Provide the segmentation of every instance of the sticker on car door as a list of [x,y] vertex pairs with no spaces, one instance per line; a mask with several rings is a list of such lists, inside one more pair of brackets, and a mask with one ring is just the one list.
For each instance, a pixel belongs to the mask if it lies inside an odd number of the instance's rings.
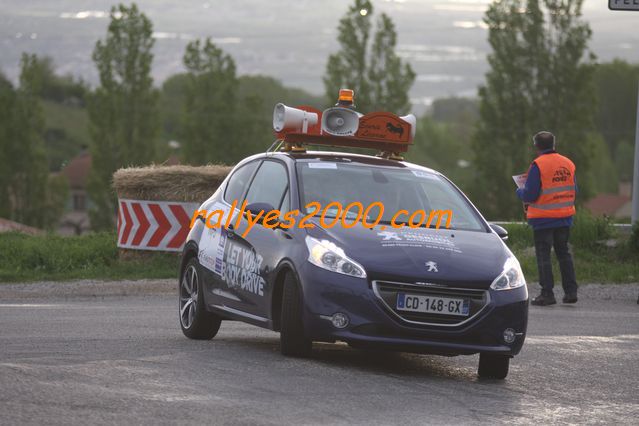
[[[200,238],[199,245],[198,260],[202,266],[212,271],[219,276],[223,278],[224,270],[224,257],[227,241],[226,230],[221,227],[213,227],[205,226]],[[230,208],[226,205],[217,201],[210,208],[211,211],[221,210],[225,215],[229,214]]]
[[229,288],[240,289],[260,296],[264,296],[264,288],[265,280],[260,274],[263,257],[255,252],[255,250],[236,243],[227,239],[223,261],[223,274],[222,278],[226,283]]
[[222,277],[224,273],[224,256],[227,239],[224,229],[218,228],[205,228],[202,233],[199,246],[198,259],[202,266],[212,271],[219,276]]

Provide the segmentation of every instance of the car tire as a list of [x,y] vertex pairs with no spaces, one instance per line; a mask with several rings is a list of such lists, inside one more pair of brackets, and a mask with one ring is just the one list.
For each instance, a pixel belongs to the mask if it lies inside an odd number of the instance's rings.
[[487,353],[480,353],[479,361],[478,374],[479,378],[494,379],[504,379],[508,374],[510,357],[506,355],[493,354]]
[[281,353],[286,356],[301,357],[305,357],[309,356],[312,350],[312,341],[306,337],[304,330],[303,319],[303,302],[302,297],[298,283],[292,273],[288,273],[285,278],[283,287],[282,300],[280,330]]
[[207,311],[204,301],[204,286],[201,277],[200,270],[200,266],[197,258],[193,257],[187,262],[186,266],[182,272],[180,281],[178,284],[178,311],[180,324],[183,334],[190,339],[203,340],[210,340],[216,335],[220,327],[221,322],[221,318],[214,314]]

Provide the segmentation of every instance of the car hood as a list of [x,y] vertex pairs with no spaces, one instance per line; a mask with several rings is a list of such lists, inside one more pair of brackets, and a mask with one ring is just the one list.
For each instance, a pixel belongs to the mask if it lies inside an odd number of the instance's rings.
[[342,248],[348,256],[362,265],[365,269],[369,279],[405,282],[422,282],[439,283],[474,288],[487,288],[502,271],[505,261],[511,254],[505,245],[496,234],[487,232],[418,228],[412,229],[407,227],[393,230],[390,226],[378,226],[368,230],[360,225],[348,229],[338,226],[327,228],[322,227],[314,219],[315,228],[308,231],[314,238],[332,241]]

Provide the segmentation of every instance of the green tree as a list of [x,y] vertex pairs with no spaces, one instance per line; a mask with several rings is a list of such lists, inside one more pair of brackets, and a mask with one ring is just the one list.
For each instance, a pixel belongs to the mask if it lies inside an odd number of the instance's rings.
[[162,140],[180,140],[181,125],[184,113],[186,89],[188,85],[188,75],[185,73],[178,73],[167,78],[162,85],[159,103],[159,107],[161,115],[162,129]]
[[[441,170],[451,178],[465,191],[470,189],[473,178],[472,163],[473,158],[472,141],[477,124],[479,113],[477,99],[451,97],[433,100],[431,118],[437,123],[444,124],[447,131],[451,135],[450,146],[450,152],[441,149],[442,154],[451,157],[446,162],[452,166]],[[418,128],[417,138],[421,139],[422,125],[420,121]],[[427,135],[424,142],[429,143]]]
[[407,154],[407,160],[436,170],[443,173],[463,189],[468,185],[470,176],[468,167],[469,163],[469,150],[463,139],[457,137],[455,128],[447,123],[435,121],[432,117],[425,115],[419,119],[417,126],[418,130],[413,141],[414,145]]
[[41,79],[40,96],[43,100],[47,100],[72,105],[84,106],[84,100],[88,87],[82,80],[74,78],[71,74],[62,76],[56,73],[54,63],[52,58],[47,56],[36,57],[34,65],[34,72],[38,73]]
[[617,142],[614,158],[614,162],[617,172],[619,180],[623,182],[630,182],[633,180],[634,158],[634,145],[625,140],[622,140]]
[[394,25],[389,17],[382,13],[377,21],[376,32],[372,35],[373,6],[369,0],[356,0],[341,20],[338,27],[340,50],[336,53],[329,56],[324,79],[326,94],[329,102],[334,103],[340,88],[349,88],[354,90],[357,109],[364,113],[382,110],[390,111],[399,114],[406,114],[410,107],[408,92],[414,81],[415,74],[411,66],[400,59],[395,52],[397,37]]
[[3,83],[2,95],[3,102],[8,102],[9,110],[3,120],[7,121],[4,131],[5,139],[3,145],[4,161],[2,174],[5,187],[2,194],[8,207],[2,208],[9,218],[18,222],[38,227],[46,227],[45,197],[47,190],[48,168],[43,139],[44,127],[44,120],[39,98],[41,87],[41,75],[38,71],[38,61],[35,55],[23,54],[21,59],[20,86],[12,96],[10,85]]
[[314,95],[302,89],[284,86],[281,82],[269,76],[257,75],[245,75],[238,78],[239,84],[238,93],[242,98],[256,96],[262,99],[262,110],[269,122],[269,131],[272,131],[272,127],[271,118],[275,104],[281,102],[291,106],[308,105],[320,109],[324,106],[324,97]]
[[[256,153],[265,151],[273,142],[275,138],[273,134],[272,122],[272,109],[275,104],[271,104],[271,108],[265,107],[265,99],[260,95],[255,93],[244,96],[238,106],[238,118],[241,122],[236,125],[238,143],[234,152],[235,158],[230,161],[226,161],[227,164],[232,164],[248,156]],[[265,108],[271,109],[271,111],[264,113]]]
[[[230,134],[218,135],[211,130],[210,143],[204,144],[212,156],[206,161],[223,161],[230,164],[234,163],[249,155],[265,150],[274,140],[271,117],[275,103],[282,102],[290,106],[307,105],[321,108],[324,102],[323,97],[313,95],[301,89],[285,87],[278,80],[263,75],[238,76],[236,94],[235,117],[230,118],[234,124]],[[187,135],[186,125],[193,126],[197,124],[192,121],[187,123],[186,105],[187,97],[192,96],[197,87],[189,88],[190,84],[197,84],[191,73],[181,73],[169,77],[162,86],[161,107],[164,126],[163,139],[168,140],[179,140],[183,146],[189,142],[184,139]],[[233,140],[233,150],[223,153],[217,152],[216,143],[221,138]],[[210,124],[212,113],[202,113],[202,128],[206,130]]]
[[[596,167],[589,173],[592,183],[592,189],[593,193],[618,193],[618,178],[619,174],[608,148],[603,138],[600,134],[592,132],[587,137],[587,144],[590,148],[592,153],[593,162],[596,161]],[[579,174],[578,183],[581,189],[581,175]]]
[[603,136],[612,154],[616,153],[618,144],[623,141],[630,141],[634,139],[636,117],[637,87],[639,76],[639,65],[631,64],[618,59],[608,63],[601,63],[596,65],[594,77],[598,100],[598,108],[596,116],[597,129]]
[[199,40],[191,42],[187,45],[183,60],[188,72],[188,80],[186,87],[185,105],[182,128],[183,132],[182,141],[183,157],[186,162],[192,164],[204,164],[212,162],[229,162],[236,158],[235,153],[239,144],[233,137],[236,133],[238,124],[236,91],[237,87],[236,68],[232,57],[222,51],[208,38],[203,42]]
[[57,173],[49,175],[47,183],[47,190],[44,202],[44,227],[48,229],[54,229],[57,224],[64,213],[66,208],[67,201],[69,197],[69,186],[67,178],[64,175]]
[[9,201],[9,185],[11,181],[11,151],[13,151],[14,119],[13,119],[16,94],[13,85],[4,75],[0,74],[0,217],[8,218],[11,214],[11,207]]
[[484,19],[489,27],[489,41],[492,51],[488,57],[490,69],[486,76],[485,86],[480,88],[480,119],[474,140],[477,174],[473,195],[490,219],[519,217],[522,208],[515,195],[511,175],[525,172],[533,156],[531,137],[538,130],[549,130],[556,134],[559,151],[571,157],[576,164],[581,198],[587,198],[593,194],[596,142],[592,135],[596,106],[595,91],[593,85],[593,56],[588,47],[591,31],[587,23],[581,19],[582,0],[503,0],[494,2],[487,11]]
[[153,56],[152,22],[134,4],[130,6],[120,5],[112,7],[106,38],[97,42],[92,56],[99,73],[100,85],[89,98],[90,131],[93,142],[92,149],[92,168],[89,180],[89,192],[93,207],[90,211],[91,226],[95,229],[112,229],[116,210],[115,199],[111,189],[112,174],[120,167],[146,164],[154,160],[156,137],[159,129],[157,101],[159,92],[153,87],[153,81],[150,73]]
[[437,121],[451,123],[466,122],[475,124],[479,115],[477,99],[473,98],[455,97],[447,97],[445,98],[439,98],[434,100],[431,106],[432,112],[432,118]]
[[39,94],[45,122],[44,143],[50,171],[59,171],[64,163],[78,152],[82,146],[88,144],[88,130],[86,120],[86,109],[85,101],[88,88],[82,80],[77,80],[70,75],[62,76],[56,73],[53,61],[50,57],[34,57],[33,72],[40,83]]

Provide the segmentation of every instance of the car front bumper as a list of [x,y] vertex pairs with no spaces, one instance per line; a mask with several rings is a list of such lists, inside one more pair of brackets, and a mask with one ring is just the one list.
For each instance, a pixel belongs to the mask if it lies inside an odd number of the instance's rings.
[[[488,290],[487,302],[478,314],[459,325],[423,324],[409,322],[399,316],[376,295],[371,281],[334,273],[308,264],[299,273],[304,295],[305,307],[304,322],[307,335],[317,341],[344,341],[353,346],[412,352],[457,355],[484,352],[512,355],[519,353],[525,340],[528,312],[528,296],[526,287],[505,291]],[[335,328],[329,318],[336,313],[347,314],[349,321],[348,326],[342,329]],[[503,335],[507,328],[515,330],[515,340],[511,343],[505,342]]]

